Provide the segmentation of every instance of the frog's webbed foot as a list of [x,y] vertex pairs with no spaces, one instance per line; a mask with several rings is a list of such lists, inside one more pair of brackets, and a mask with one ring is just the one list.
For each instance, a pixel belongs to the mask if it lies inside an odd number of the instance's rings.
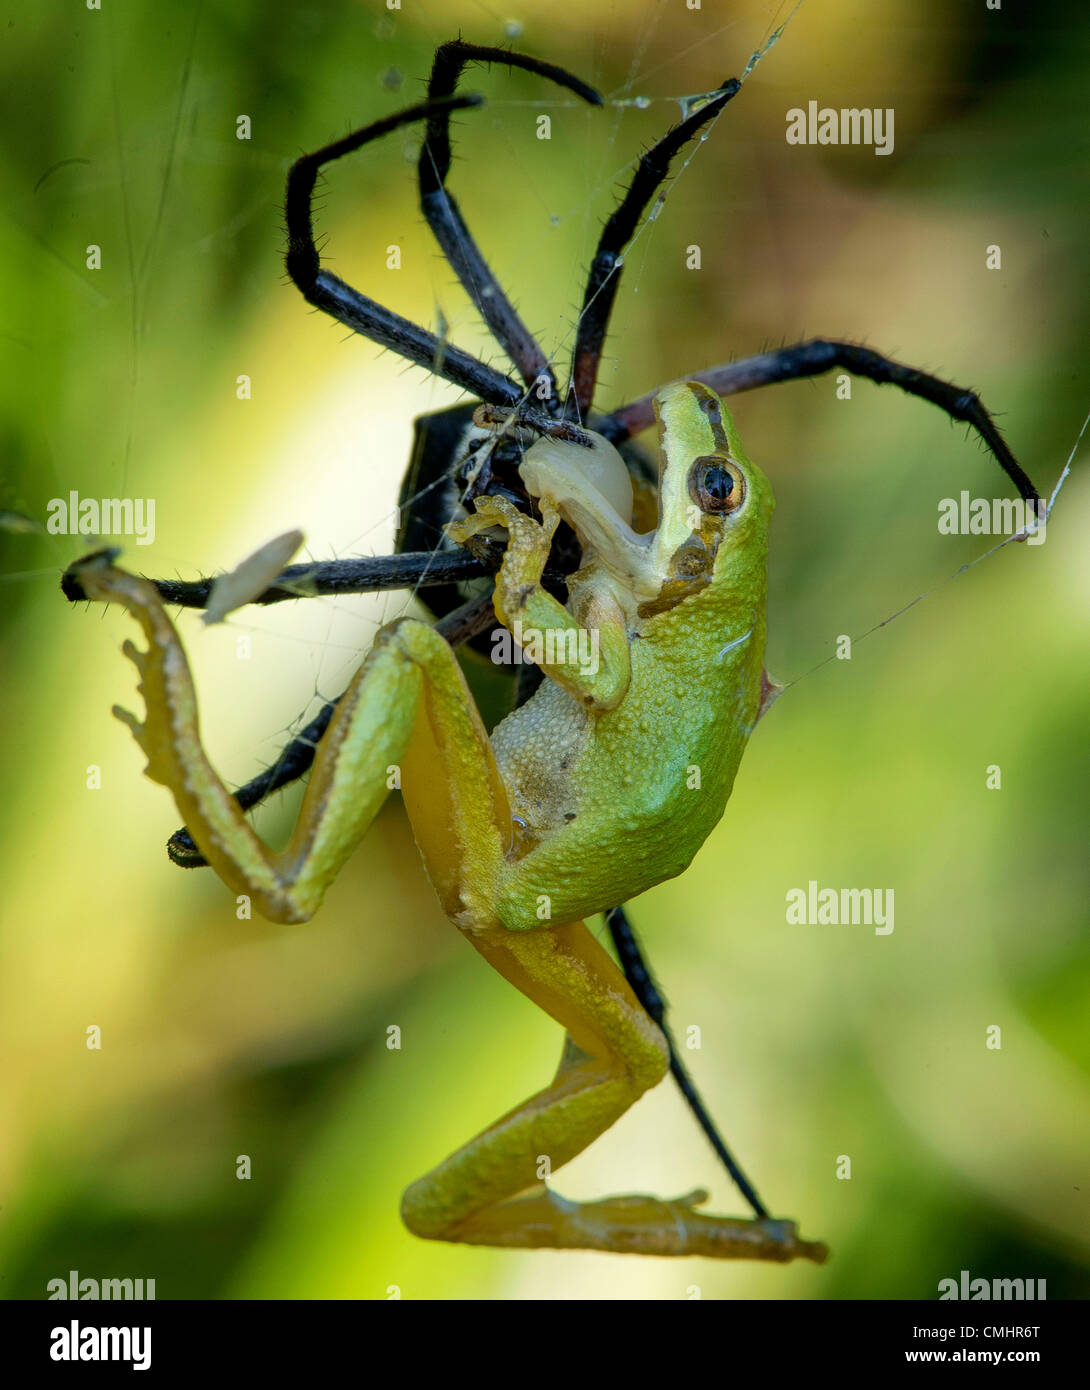
[[734,1218],[708,1215],[695,1210],[709,1199],[702,1190],[671,1200],[639,1195],[618,1196],[587,1203],[570,1202],[542,1184],[532,1191],[474,1215],[456,1233],[458,1242],[510,1247],[589,1249],[613,1252],[664,1256],[747,1259],[784,1263],[800,1258],[823,1264],[829,1254],[827,1245],[799,1238],[795,1222],[787,1220]]

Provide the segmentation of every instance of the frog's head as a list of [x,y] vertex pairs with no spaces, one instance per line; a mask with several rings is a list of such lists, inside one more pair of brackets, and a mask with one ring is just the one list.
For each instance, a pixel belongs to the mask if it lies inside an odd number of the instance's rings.
[[763,588],[769,526],[775,503],[767,477],[746,456],[730,413],[714,390],[698,382],[677,382],[663,388],[655,397],[654,406],[660,433],[659,523],[653,541],[654,567],[661,580],[658,600],[644,606],[649,611],[662,611],[710,585],[740,590],[758,573]]
[[590,447],[543,438],[528,451],[519,470],[531,494],[550,498],[581,539],[586,566],[598,564],[609,572],[636,601],[640,616],[651,617],[710,587],[745,595],[755,584],[763,591],[768,532],[774,501],[768,479],[745,455],[728,410],[714,391],[698,382],[677,382],[663,388],[655,398],[661,454],[657,528],[642,534],[632,530],[632,485],[625,465],[616,449],[601,436],[587,431]]

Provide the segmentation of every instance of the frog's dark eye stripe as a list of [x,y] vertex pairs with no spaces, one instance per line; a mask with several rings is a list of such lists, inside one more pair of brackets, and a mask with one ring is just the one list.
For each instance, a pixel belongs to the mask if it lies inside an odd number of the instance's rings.
[[729,448],[727,437],[723,426],[721,401],[715,393],[700,383],[689,383],[689,389],[696,398],[699,407],[708,420],[711,430],[715,449],[727,452]]
[[688,484],[690,496],[703,512],[715,514],[726,514],[736,511],[745,500],[746,488],[744,476],[733,462],[719,455],[704,455],[698,457],[690,467]]

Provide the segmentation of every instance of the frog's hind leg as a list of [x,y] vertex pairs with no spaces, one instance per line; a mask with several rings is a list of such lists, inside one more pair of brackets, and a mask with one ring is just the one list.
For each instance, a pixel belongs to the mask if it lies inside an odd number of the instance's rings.
[[147,775],[169,788],[202,855],[237,893],[248,895],[265,917],[282,922],[307,921],[398,780],[431,877],[449,915],[484,922],[502,875],[512,827],[506,796],[485,732],[451,648],[435,630],[413,619],[401,618],[383,628],[341,700],[320,744],[292,838],[284,851],[273,852],[260,840],[211,764],[201,743],[195,688],[180,639],[151,583],[115,567],[102,551],[79,562],[73,572],[88,597],[121,603],[140,625],[149,645],[142,651],[129,641],[124,649],[140,669],[147,714],[143,723],[119,710],[148,757]]
[[509,980],[565,1026],[569,1035],[560,1067],[552,1084],[495,1123],[406,1190],[401,1211],[408,1227],[422,1237],[465,1243],[509,1247],[593,1249],[612,1252],[759,1259],[782,1262],[801,1257],[821,1262],[827,1254],[825,1246],[798,1239],[792,1222],[715,1217],[695,1211],[702,1193],[669,1201],[647,1196],[622,1196],[583,1204],[565,1200],[542,1184],[539,1174],[553,1172],[584,1149],[665,1075],[669,1060],[664,1037],[638,1003],[619,970],[581,921],[566,926],[518,933],[498,929],[467,935],[476,948]]

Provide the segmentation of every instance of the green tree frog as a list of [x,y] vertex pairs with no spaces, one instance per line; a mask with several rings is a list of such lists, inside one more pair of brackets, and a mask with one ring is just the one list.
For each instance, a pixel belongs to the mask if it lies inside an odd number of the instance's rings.
[[[422,1237],[478,1244],[788,1260],[825,1258],[825,1246],[800,1239],[791,1221],[716,1217],[697,1210],[706,1193],[669,1200],[633,1195],[585,1203],[567,1201],[541,1181],[588,1146],[667,1072],[666,1042],[584,920],[684,871],[722,815],[749,735],[777,689],[764,674],[766,565],[773,497],[767,478],[745,455],[727,407],[708,386],[681,381],[655,397],[661,455],[657,526],[634,531],[631,481],[619,453],[589,430],[583,443],[543,436],[529,447],[520,470],[541,521],[502,498],[483,497],[452,532],[459,542],[487,529],[507,534],[494,600],[498,620],[512,632],[538,634],[544,680],[532,697],[487,735],[452,649],[427,623],[405,617],[384,626],[339,705],[319,748],[294,833],[282,853],[264,846],[207,759],[199,737],[195,691],[180,640],[153,587],[99,554],[79,563],[79,578],[88,596],[121,603],[142,627],[149,648],[124,647],[141,672],[146,722],[120,710],[148,757],[147,775],[170,788],[194,840],[224,882],[276,922],[308,920],[387,796],[395,769],[426,870],[448,917],[494,968],[563,1026],[567,1040],[555,1080],[408,1187],[401,1209],[408,1227]],[[570,577],[566,606],[541,587],[552,536],[561,517],[575,529],[583,549],[583,566]]]

